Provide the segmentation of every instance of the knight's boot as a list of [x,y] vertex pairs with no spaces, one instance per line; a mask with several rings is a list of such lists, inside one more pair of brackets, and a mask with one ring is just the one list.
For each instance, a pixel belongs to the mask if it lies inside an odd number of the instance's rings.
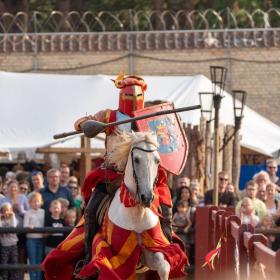
[[162,217],[160,217],[160,222],[162,230],[165,236],[169,241],[170,242],[172,242],[172,208],[171,208],[164,204],[160,204],[161,209]]
[[86,264],[91,260],[92,256],[92,242],[95,235],[99,230],[100,229],[100,225],[98,223],[98,219],[96,214],[101,203],[107,194],[103,191],[100,190],[99,186],[97,186],[92,193],[89,201],[86,207],[84,214],[85,224],[84,223],[85,235],[85,256],[84,263]]

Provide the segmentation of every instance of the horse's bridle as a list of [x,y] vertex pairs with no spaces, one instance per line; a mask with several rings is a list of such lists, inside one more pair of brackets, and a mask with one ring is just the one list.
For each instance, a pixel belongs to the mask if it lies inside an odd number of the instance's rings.
[[[135,199],[137,195],[140,203],[141,202],[141,198],[139,196],[139,185],[137,175],[135,169],[133,157],[133,151],[135,150],[139,150],[144,152],[151,153],[157,151],[157,149],[154,149],[150,150],[139,147],[133,147],[131,150],[130,154],[131,154],[132,167],[133,171],[133,176],[136,186],[136,190]],[[158,179],[158,174],[155,178],[153,185],[153,187],[156,183]]]

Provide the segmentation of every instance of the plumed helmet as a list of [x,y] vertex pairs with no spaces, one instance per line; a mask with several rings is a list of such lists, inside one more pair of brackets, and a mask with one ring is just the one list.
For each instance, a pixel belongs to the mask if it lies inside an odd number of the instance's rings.
[[119,102],[119,111],[124,114],[131,116],[133,116],[132,112],[136,110],[141,109],[144,107],[144,92],[145,92],[147,88],[147,84],[145,82],[142,77],[136,76],[126,76],[125,78],[124,74],[120,74],[114,81],[116,87],[120,89]]

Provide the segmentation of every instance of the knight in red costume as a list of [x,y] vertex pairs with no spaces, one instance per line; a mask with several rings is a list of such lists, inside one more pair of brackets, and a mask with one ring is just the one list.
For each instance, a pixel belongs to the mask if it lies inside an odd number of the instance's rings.
[[[87,176],[83,185],[82,190],[86,204],[84,215],[84,233],[85,255],[84,264],[88,263],[92,257],[92,244],[93,238],[99,230],[102,218],[102,214],[98,217],[97,213],[103,213],[101,205],[103,205],[108,197],[113,195],[115,191],[120,185],[121,180],[123,176],[123,171],[125,166],[121,166],[117,163],[110,163],[107,156],[119,140],[119,134],[124,131],[128,132],[135,129],[133,123],[127,123],[116,127],[109,128],[105,131],[106,135],[106,154],[102,166],[90,172]],[[75,122],[75,129],[78,131],[83,130],[83,124],[89,120],[94,120],[106,123],[127,119],[133,117],[133,111],[144,108],[144,93],[147,89],[147,85],[141,77],[135,76],[129,76],[125,77],[121,75],[114,81],[116,87],[120,89],[119,98],[119,108],[116,110],[107,109],[99,112],[94,115],[90,115],[79,119]],[[167,239],[171,241],[172,232],[171,221],[171,195],[167,183],[167,175],[165,170],[161,167],[159,167],[157,184],[154,191],[158,194],[160,206],[159,210],[161,214],[160,221],[162,229]],[[77,260],[76,254],[80,253],[80,249],[76,249],[81,246],[74,243],[78,238],[81,245],[81,240],[78,237],[82,231],[79,227],[66,238],[65,243],[59,246],[58,251],[47,257],[44,263],[45,270],[52,265],[59,259],[64,258],[64,252],[68,252],[65,248],[74,248],[69,254],[73,260]],[[55,279],[46,273],[47,279]]]
[[[104,172],[99,178],[92,178],[99,181],[92,192],[93,186],[91,182],[92,176],[96,176],[96,170],[89,174],[85,181],[82,191],[85,197],[85,200],[88,201],[85,211],[85,246],[86,255],[85,262],[88,262],[91,258],[91,246],[94,235],[98,232],[99,228],[98,222],[96,217],[96,213],[100,204],[104,198],[112,190],[108,190],[108,187],[114,189],[118,183],[118,178],[121,178],[123,169],[116,168],[116,164],[107,161],[106,154],[105,157],[105,161],[100,170],[104,170]],[[144,108],[144,93],[147,89],[147,85],[143,79],[137,76],[130,76],[126,77],[120,76],[115,81],[116,87],[120,89],[119,98],[119,106],[118,110],[114,110],[108,109],[91,116],[84,117],[76,121],[75,126],[75,130],[81,130],[83,123],[87,120],[95,120],[105,123],[117,121],[133,117],[133,111]],[[171,198],[168,186],[167,185],[166,172],[160,167],[159,174],[159,180],[157,186],[161,199],[161,212],[165,218],[161,220],[161,226],[168,239],[171,240]],[[114,143],[118,143],[118,134],[122,131],[130,131],[136,129],[132,127],[134,123],[129,123],[116,127],[111,128],[106,131],[106,150],[108,155],[114,147]],[[103,178],[104,173],[105,177],[108,170],[114,178],[110,180],[111,185],[107,183],[109,178]]]

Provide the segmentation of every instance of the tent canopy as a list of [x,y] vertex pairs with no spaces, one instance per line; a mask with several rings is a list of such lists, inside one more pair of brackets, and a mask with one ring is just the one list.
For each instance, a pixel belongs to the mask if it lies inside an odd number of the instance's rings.
[[[16,73],[0,72],[0,97],[1,103],[0,118],[1,122],[0,131],[0,150],[15,150],[33,149],[54,144],[53,135],[59,133],[73,130],[74,121],[78,118],[87,114],[93,114],[98,111],[107,108],[118,108],[118,92],[111,80],[113,76],[99,75],[93,76],[71,75]],[[174,102],[176,108],[199,104],[199,92],[206,91],[212,91],[212,85],[209,79],[201,75],[194,76],[143,76],[149,86],[145,96],[145,101],[162,100]],[[242,137],[241,145],[271,156],[280,149],[280,127],[250,109],[246,107],[244,111],[244,117],[241,130]],[[220,113],[220,121],[224,124],[234,124],[232,98],[230,94],[226,93],[222,101]],[[180,113],[182,121],[195,125],[200,123],[200,110]],[[93,141],[98,148],[104,145],[102,141]]]

